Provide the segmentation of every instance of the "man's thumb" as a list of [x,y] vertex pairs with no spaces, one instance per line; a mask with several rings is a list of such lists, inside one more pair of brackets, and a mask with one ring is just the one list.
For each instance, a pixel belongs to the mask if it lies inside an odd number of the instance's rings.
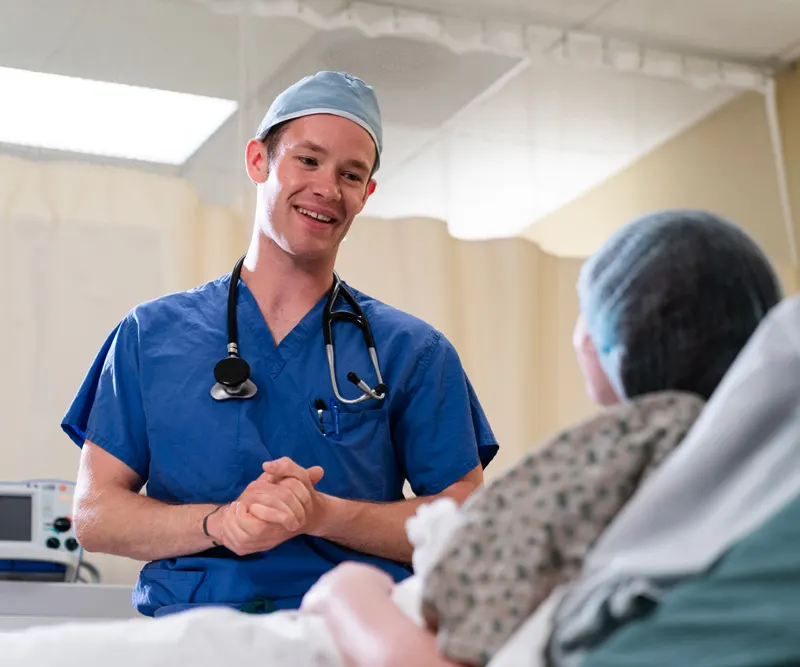
[[318,466],[313,466],[307,469],[307,471],[312,485],[316,485],[320,481],[324,475],[324,471],[322,467]]

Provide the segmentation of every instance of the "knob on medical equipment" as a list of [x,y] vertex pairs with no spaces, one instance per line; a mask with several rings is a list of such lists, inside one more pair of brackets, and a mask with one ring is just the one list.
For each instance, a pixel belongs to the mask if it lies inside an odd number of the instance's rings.
[[53,523],[53,527],[57,532],[61,533],[69,531],[72,525],[71,520],[66,517],[60,517],[55,519]]

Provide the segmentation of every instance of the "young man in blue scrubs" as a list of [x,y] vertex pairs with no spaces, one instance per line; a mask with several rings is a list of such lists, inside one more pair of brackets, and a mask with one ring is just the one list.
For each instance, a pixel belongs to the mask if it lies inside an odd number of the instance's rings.
[[[147,561],[134,590],[134,604],[142,614],[159,616],[199,605],[224,604],[248,611],[297,608],[304,593],[323,574],[347,559],[377,565],[399,581],[408,576],[411,550],[403,525],[421,503],[446,494],[462,502],[483,480],[483,470],[498,450],[493,434],[453,346],[434,327],[350,288],[371,326],[386,391],[384,399],[350,404],[335,400],[323,337],[322,314],[331,287],[338,246],[373,191],[382,148],[381,114],[372,88],[357,78],[338,72],[322,72],[293,84],[276,99],[246,150],[246,171],[258,189],[253,235],[244,261],[236,304],[239,354],[248,361],[257,392],[248,399],[215,400],[211,394],[216,363],[225,356],[228,342],[227,303],[231,275],[135,307],[107,338],[61,426],[82,449],[74,521],[83,548]],[[353,370],[373,388],[378,382],[359,327],[340,321],[333,326],[337,382],[342,398],[353,399],[363,393],[346,379]],[[418,498],[405,501],[402,490],[407,479]],[[334,307],[349,308],[341,298]]]

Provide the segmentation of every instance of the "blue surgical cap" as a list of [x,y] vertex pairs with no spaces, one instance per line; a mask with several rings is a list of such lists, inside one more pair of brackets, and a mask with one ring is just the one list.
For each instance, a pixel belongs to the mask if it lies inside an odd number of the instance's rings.
[[256,138],[263,141],[271,129],[283,122],[305,116],[316,114],[331,114],[346,118],[358,124],[370,134],[376,146],[376,156],[375,171],[378,167],[382,150],[382,125],[380,109],[373,88],[357,77],[342,72],[322,71],[313,75],[305,77],[285,90],[275,99],[261,123],[256,134]]
[[708,399],[763,317],[782,298],[780,284],[764,252],[739,228],[712,213],[693,210],[667,210],[646,215],[619,229],[582,267],[578,283],[581,312],[605,373],[621,400],[656,391],[679,390],[691,392]]

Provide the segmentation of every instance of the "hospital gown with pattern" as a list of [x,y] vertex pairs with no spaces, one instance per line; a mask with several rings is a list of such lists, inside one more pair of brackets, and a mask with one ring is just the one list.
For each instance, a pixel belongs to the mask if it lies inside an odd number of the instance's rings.
[[659,392],[621,403],[545,442],[463,504],[461,525],[453,531],[438,560],[422,578],[422,614],[428,626],[436,632],[439,651],[459,664],[486,665],[556,588],[577,578],[590,547],[642,483],[681,442],[705,406],[702,398],[685,392]]

